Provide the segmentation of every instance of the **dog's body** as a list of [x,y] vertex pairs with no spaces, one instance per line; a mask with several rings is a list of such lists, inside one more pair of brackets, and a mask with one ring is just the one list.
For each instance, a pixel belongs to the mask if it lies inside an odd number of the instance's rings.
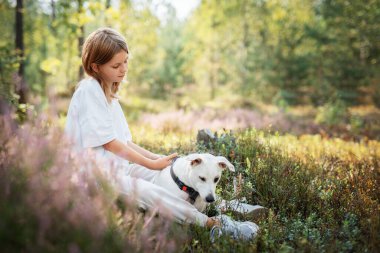
[[[214,202],[216,198],[215,193],[215,189],[223,170],[227,168],[232,171],[234,171],[234,167],[225,157],[219,156],[214,156],[210,154],[192,154],[187,156],[178,158],[174,163],[172,167],[169,167],[161,171],[156,177],[154,183],[165,188],[175,195],[191,203],[200,211],[204,211],[208,203]],[[195,199],[194,204],[186,189],[191,189],[191,188],[200,194],[195,195]],[[173,178],[173,177],[177,178],[177,183]]]

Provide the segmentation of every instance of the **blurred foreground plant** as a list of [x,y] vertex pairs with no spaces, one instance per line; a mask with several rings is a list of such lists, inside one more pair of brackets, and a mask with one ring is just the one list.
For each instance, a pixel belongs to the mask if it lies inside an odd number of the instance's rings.
[[72,152],[60,129],[53,127],[47,116],[43,115],[22,125],[17,125],[8,113],[0,116],[0,245],[2,252],[160,252],[175,252],[182,233],[176,233],[169,220],[153,219],[155,213],[143,215],[137,212],[135,206],[122,195],[118,195],[114,190],[112,182],[108,181],[99,164],[88,157],[81,157]]

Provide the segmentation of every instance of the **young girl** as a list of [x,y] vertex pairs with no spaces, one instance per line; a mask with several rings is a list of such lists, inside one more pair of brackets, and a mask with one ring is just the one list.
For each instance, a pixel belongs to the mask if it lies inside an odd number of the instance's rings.
[[[216,225],[224,225],[223,229],[230,233],[234,233],[241,227],[247,227],[247,223],[242,224],[232,221],[225,216],[217,218],[210,218],[200,212],[192,205],[186,201],[177,197],[164,189],[151,183],[156,173],[170,165],[172,160],[177,154],[162,156],[153,153],[133,143],[131,133],[116,95],[120,85],[128,70],[128,59],[129,51],[125,40],[122,35],[110,28],[101,28],[90,34],[83,45],[82,56],[83,67],[89,78],[80,82],[71,100],[68,112],[65,131],[73,139],[76,151],[92,148],[99,158],[113,161],[120,169],[117,180],[120,193],[136,196],[139,205],[146,209],[158,208],[162,212],[170,211],[172,216],[179,222],[193,223],[210,228]],[[249,236],[253,237],[253,231]]]

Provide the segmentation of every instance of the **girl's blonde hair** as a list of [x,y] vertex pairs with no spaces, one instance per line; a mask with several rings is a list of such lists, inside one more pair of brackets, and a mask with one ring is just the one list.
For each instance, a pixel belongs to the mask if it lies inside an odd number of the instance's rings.
[[112,98],[116,97],[117,92],[119,87],[119,83],[113,83],[111,87],[108,87],[105,82],[102,82],[102,78],[99,74],[95,72],[91,65],[93,63],[98,65],[102,65],[106,63],[111,60],[113,56],[123,50],[129,55],[128,47],[125,38],[121,34],[114,30],[110,28],[100,28],[90,34],[84,43],[82,51],[82,64],[85,71],[88,75],[96,79],[100,84],[106,96],[108,102],[111,102]]

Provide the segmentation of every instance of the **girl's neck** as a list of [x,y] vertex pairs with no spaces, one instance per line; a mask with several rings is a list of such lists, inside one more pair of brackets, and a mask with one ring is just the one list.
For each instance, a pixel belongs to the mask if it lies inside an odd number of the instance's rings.
[[101,80],[101,83],[104,87],[108,87],[106,88],[111,89],[112,85],[112,83],[108,83],[104,81]]
[[102,80],[98,80],[99,83],[105,95],[108,102],[109,103],[111,103],[113,98],[112,89],[112,84],[108,84]]

